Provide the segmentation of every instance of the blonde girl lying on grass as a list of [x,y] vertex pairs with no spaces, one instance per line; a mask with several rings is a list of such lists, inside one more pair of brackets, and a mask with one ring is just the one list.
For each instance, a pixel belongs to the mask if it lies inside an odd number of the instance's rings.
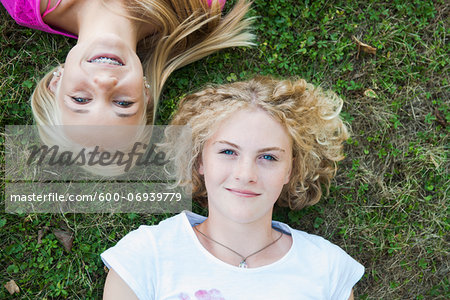
[[[104,252],[101,256],[109,271],[104,290],[104,299],[293,299],[353,299],[353,287],[364,273],[364,267],[337,246],[318,236],[294,229],[286,224],[271,220],[275,203],[295,210],[317,203],[322,196],[322,185],[327,188],[336,170],[336,162],[343,158],[342,151],[343,143],[348,137],[347,130],[339,116],[343,101],[332,92],[325,92],[301,80],[278,80],[262,77],[247,81],[207,88],[183,99],[171,125],[189,125],[192,130],[192,140],[177,136],[176,131],[167,130],[167,142],[164,147],[177,166],[178,184],[182,186],[192,185],[193,199],[208,206],[207,217],[186,211],[152,226],[141,226],[124,237],[113,247]],[[193,144],[193,157],[189,155],[182,143],[187,140]]]

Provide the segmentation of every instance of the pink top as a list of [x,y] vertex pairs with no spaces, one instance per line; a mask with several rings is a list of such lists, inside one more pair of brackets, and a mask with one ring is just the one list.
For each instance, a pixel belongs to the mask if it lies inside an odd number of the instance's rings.
[[77,38],[77,36],[65,31],[52,28],[44,22],[40,13],[40,0],[0,0],[1,2],[8,12],[17,23],[23,26],[55,34],[58,34],[74,38]]
[[[0,0],[3,5],[15,21],[20,25],[39,30],[55,34],[58,34],[74,38],[77,38],[77,36],[65,31],[52,28],[44,22],[40,13],[40,0]],[[44,12],[44,16],[54,10],[59,4],[62,0],[59,0],[56,5],[52,8],[50,8],[50,2],[47,8],[46,12]],[[218,0],[222,8],[224,5],[226,0]],[[207,0],[209,6],[213,0]]]

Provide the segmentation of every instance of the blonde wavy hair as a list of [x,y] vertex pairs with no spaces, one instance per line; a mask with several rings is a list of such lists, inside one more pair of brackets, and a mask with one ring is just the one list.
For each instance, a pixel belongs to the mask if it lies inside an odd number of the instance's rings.
[[[171,121],[171,125],[189,125],[192,131],[192,136],[188,138],[179,136],[179,130],[166,128],[166,140],[163,147],[177,168],[174,170],[178,185],[183,186],[192,185],[193,199],[205,205],[207,201],[207,193],[203,177],[198,170],[203,148],[206,142],[213,134],[218,125],[238,110],[256,107],[262,109],[285,127],[293,142],[293,163],[290,181],[285,185],[277,202],[281,206],[287,206],[293,209],[298,209],[315,204],[320,200],[322,193],[322,186],[328,191],[331,180],[334,176],[337,168],[336,162],[344,158],[342,151],[344,141],[349,137],[347,129],[339,116],[343,103],[342,99],[330,91],[325,91],[308,83],[304,80],[277,80],[267,77],[258,77],[248,81],[209,87],[201,91],[186,97],[180,102],[178,110]],[[186,149],[190,143],[193,150],[191,154]]]
[[[148,78],[151,88],[151,95],[154,103],[149,103],[141,120],[142,124],[152,124],[154,119],[160,96],[164,85],[171,73],[177,69],[222,49],[232,47],[252,45],[253,34],[248,33],[252,20],[244,17],[249,10],[250,4],[247,0],[239,0],[228,14],[222,18],[221,3],[217,0],[213,0],[210,5],[204,0],[129,0],[126,4],[132,18],[155,26],[157,33],[139,42],[137,53],[144,57],[143,62],[144,75]],[[63,65],[54,68],[39,81],[31,97],[32,112],[37,125],[61,125],[60,114],[55,95],[50,91],[49,86],[53,73]]]

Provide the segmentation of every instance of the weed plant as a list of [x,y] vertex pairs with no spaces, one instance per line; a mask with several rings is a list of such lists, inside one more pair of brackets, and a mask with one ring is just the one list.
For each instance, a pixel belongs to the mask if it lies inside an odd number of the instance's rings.
[[[448,105],[450,56],[449,3],[443,0],[427,1],[343,1],[254,0],[251,16],[255,17],[254,32],[257,36],[256,47],[249,49],[231,49],[215,54],[175,72],[166,85],[158,115],[158,124],[166,124],[183,96],[210,83],[224,83],[247,79],[258,74],[286,77],[299,77],[337,92],[345,101],[342,115],[353,131],[346,145],[346,159],[342,162],[329,194],[316,205],[298,212],[277,209],[274,217],[299,229],[322,236],[339,245],[366,267],[365,275],[355,288],[355,299],[449,299],[449,231],[448,196],[449,184],[448,141],[450,114]],[[0,299],[100,299],[106,274],[99,255],[131,230],[142,224],[155,224],[169,215],[120,214],[26,214],[13,215],[0,213]],[[29,97],[36,82],[51,66],[63,61],[74,40],[20,27],[0,8],[0,37],[0,118],[2,124],[32,124]],[[74,232],[73,248],[67,253],[51,231],[63,225]],[[376,49],[376,55],[360,52],[352,36]],[[20,293],[11,297],[3,285],[13,279],[20,288]],[[226,9],[234,2],[227,1]]]

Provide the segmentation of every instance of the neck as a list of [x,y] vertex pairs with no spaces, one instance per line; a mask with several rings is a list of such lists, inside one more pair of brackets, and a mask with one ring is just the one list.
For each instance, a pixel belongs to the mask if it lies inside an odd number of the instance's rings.
[[[121,0],[111,0],[107,1],[97,0],[63,0],[55,10],[44,17],[44,22],[51,26],[57,27],[74,34],[78,36],[78,41],[82,41],[109,33],[117,35],[135,48],[138,41],[155,32],[155,28],[148,24],[128,18],[128,12],[124,5],[125,1]],[[43,13],[46,7],[47,1],[41,0],[41,13]]]
[[[211,238],[229,247],[240,254],[245,257],[269,244],[279,237],[280,233],[271,228],[271,214],[254,222],[246,223],[237,223],[224,218],[218,214],[214,214],[210,213],[207,220],[200,225],[199,225],[198,229]],[[225,248],[215,243],[207,242],[210,252],[220,258],[222,255],[240,262],[240,258]],[[248,259],[249,261],[257,259],[257,254]],[[265,250],[260,256],[265,254]]]
[[78,43],[80,43],[94,39],[98,36],[103,36],[106,34],[113,34],[119,37],[133,49],[135,50],[140,37],[140,33],[141,31],[134,20],[126,17],[127,12],[123,6],[119,1],[109,1],[107,6],[101,1],[87,1],[83,7],[77,12],[78,32]]

